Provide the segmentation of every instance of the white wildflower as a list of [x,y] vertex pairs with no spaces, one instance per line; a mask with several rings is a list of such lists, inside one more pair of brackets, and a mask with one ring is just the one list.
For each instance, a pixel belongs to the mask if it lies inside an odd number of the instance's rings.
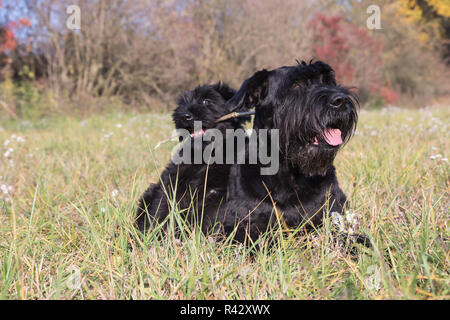
[[338,228],[340,232],[344,232],[345,228],[345,224],[344,217],[338,212],[332,212],[331,215],[332,219],[332,223]]
[[113,132],[110,132],[103,135],[103,140],[106,140],[110,138],[113,134]]
[[5,184],[1,184],[0,186],[0,190],[1,190],[3,194],[6,194],[4,195],[8,194],[8,189],[6,185]]
[[346,219],[349,224],[349,231],[347,231],[351,234],[355,232],[354,231],[358,229],[360,220],[361,219],[361,215],[351,212],[346,212]]
[[6,158],[9,157],[14,150],[13,148],[11,148],[7,149],[8,150],[4,153],[4,157]]
[[11,186],[9,186],[5,184],[1,184],[0,187],[0,191],[5,195],[11,194],[13,191],[13,187]]
[[442,154],[437,154],[435,155],[431,155],[430,158],[432,160],[438,159],[442,158]]

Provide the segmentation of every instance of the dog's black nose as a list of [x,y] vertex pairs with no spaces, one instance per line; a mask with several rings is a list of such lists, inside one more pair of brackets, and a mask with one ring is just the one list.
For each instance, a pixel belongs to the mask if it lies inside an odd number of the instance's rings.
[[333,96],[330,102],[330,106],[333,108],[341,108],[345,105],[348,100],[348,98],[346,95],[340,93],[333,95]]
[[182,114],[184,115],[182,116],[185,121],[189,121],[193,119],[191,118],[193,118],[191,114],[187,113],[184,113],[186,114]]

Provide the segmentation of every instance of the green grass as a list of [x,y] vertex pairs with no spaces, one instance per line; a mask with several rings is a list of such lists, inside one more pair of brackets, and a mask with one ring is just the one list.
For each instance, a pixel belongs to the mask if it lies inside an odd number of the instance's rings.
[[[0,122],[0,299],[329,299],[446,299],[450,298],[449,255],[449,164],[448,160],[450,107],[446,106],[423,110],[362,111],[357,134],[341,152],[336,161],[341,187],[349,197],[351,211],[361,215],[360,231],[369,235],[375,242],[375,250],[360,250],[356,257],[350,255],[331,238],[328,225],[318,232],[298,238],[286,236],[272,249],[263,246],[251,259],[248,247],[216,242],[196,231],[185,231],[178,240],[172,234],[159,241],[155,231],[142,241],[130,241],[130,234],[136,233],[132,226],[137,199],[150,182],[158,181],[158,173],[168,161],[173,143],[165,143],[154,152],[153,147],[171,134],[172,126],[169,115],[143,114],[120,114],[105,116],[93,116],[83,121],[72,118],[47,119],[32,123],[24,121]],[[379,276],[379,289],[370,286],[370,281]],[[78,276],[82,279],[80,288],[74,284]],[[127,249],[130,242],[133,250]]]

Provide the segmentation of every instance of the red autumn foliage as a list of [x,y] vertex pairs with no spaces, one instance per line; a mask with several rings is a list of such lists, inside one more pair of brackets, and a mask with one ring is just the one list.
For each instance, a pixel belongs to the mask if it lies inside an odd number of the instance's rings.
[[[14,29],[18,29],[24,27],[31,27],[31,21],[26,18],[21,18],[17,21],[11,21],[3,26],[0,26],[0,52],[9,52],[14,50],[17,46],[17,41],[14,33]],[[1,8],[1,1],[0,6]]]
[[398,92],[396,92],[390,85],[388,86],[384,86],[379,89],[379,93],[380,95],[386,103],[393,104],[397,103],[398,102],[400,97]]
[[353,24],[338,16],[326,16],[322,14],[318,14],[310,21],[309,26],[313,33],[313,38],[315,42],[312,48],[312,54],[317,58],[328,62],[335,70],[339,82],[348,85],[356,82],[360,88],[373,94],[380,95],[387,103],[395,103],[398,99],[398,95],[391,86],[386,86],[383,84],[381,71],[382,65],[381,55],[382,56],[383,43],[372,35],[368,31]]
[[4,28],[0,28],[0,52],[7,51],[12,51],[16,48],[17,44],[14,34],[14,33],[11,28],[7,27],[2,27]]
[[[13,54],[12,54],[18,47],[18,41],[14,32],[14,31],[24,27],[31,27],[31,23],[29,19],[25,18],[21,18],[16,21],[11,21],[0,26],[0,79],[4,78],[4,71],[6,67],[14,63]],[[0,8],[2,5],[1,0],[0,1]]]
[[31,27],[31,21],[27,18],[20,18],[19,21],[20,24],[26,27]]
[[354,69],[348,62],[347,57],[350,49],[348,37],[345,33],[341,23],[342,17],[332,16],[328,17],[322,14],[317,14],[312,20],[309,25],[313,33],[313,37],[316,41],[312,48],[314,56],[319,59],[323,60],[332,65],[339,78],[338,81],[348,83],[353,79],[354,73]]

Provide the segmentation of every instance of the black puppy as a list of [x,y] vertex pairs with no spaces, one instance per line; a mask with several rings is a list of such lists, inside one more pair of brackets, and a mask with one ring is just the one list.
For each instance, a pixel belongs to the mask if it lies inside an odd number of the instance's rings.
[[[255,240],[265,231],[281,222],[285,228],[293,229],[303,225],[308,227],[321,225],[325,212],[343,213],[346,206],[346,197],[338,183],[333,162],[338,151],[351,137],[356,127],[358,102],[356,96],[347,89],[336,84],[333,68],[321,61],[308,64],[303,62],[296,66],[282,67],[271,71],[261,70],[245,81],[234,97],[228,103],[235,109],[255,107],[254,134],[263,129],[269,129],[269,136],[278,130],[279,138],[279,171],[272,175],[261,175],[261,168],[266,167],[262,163],[233,165],[230,171],[226,205],[221,208],[220,219],[223,223],[225,234],[231,234],[237,225],[235,239],[242,242],[249,238]],[[258,148],[269,147],[261,142],[257,134]],[[356,239],[362,241],[368,240],[361,236]]]
[[[185,163],[176,164],[171,160],[161,175],[159,183],[150,185],[141,198],[138,209],[136,223],[139,230],[145,233],[151,226],[153,222],[161,223],[165,220],[171,209],[171,204],[176,203],[177,210],[192,223],[200,224],[204,232],[211,230],[215,223],[218,210],[221,205],[226,192],[229,170],[232,165],[227,165],[225,159],[219,164],[205,162],[202,158],[200,163],[195,164],[194,154],[201,152],[210,142],[200,142],[200,150],[196,148],[193,140],[202,138],[208,130],[213,128],[221,131],[225,140],[225,130],[242,128],[242,122],[249,121],[250,117],[234,118],[216,124],[217,119],[228,114],[233,110],[225,103],[234,95],[235,90],[220,82],[213,85],[203,85],[182,94],[178,100],[178,105],[173,114],[173,120],[177,129],[185,129],[189,133],[184,143],[190,143],[190,160]],[[201,120],[201,126],[197,129],[193,123]],[[184,138],[180,134],[180,141]]]

